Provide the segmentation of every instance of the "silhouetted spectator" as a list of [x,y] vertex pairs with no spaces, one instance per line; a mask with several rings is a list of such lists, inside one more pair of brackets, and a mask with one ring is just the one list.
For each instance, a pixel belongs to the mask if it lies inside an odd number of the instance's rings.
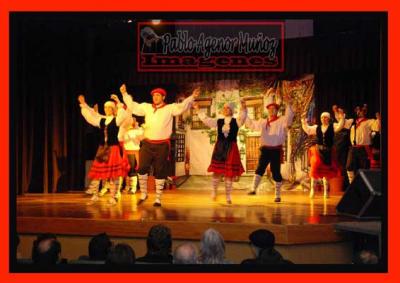
[[290,260],[285,260],[279,252],[274,248],[275,242],[275,237],[273,233],[264,229],[260,229],[253,232],[249,235],[250,244],[255,255],[255,259],[247,259],[242,261],[242,264],[291,264]]
[[232,262],[225,259],[225,245],[224,240],[221,234],[217,231],[211,228],[203,233],[200,244],[200,250],[199,263],[206,264],[227,264]]
[[173,256],[173,263],[176,264],[196,264],[198,255],[197,249],[193,244],[189,243],[185,243],[180,245],[175,249]]
[[378,257],[373,251],[369,250],[361,250],[361,251],[356,253],[353,259],[353,263],[359,265],[374,264],[378,264],[379,260]]
[[145,256],[136,259],[137,262],[152,263],[172,263],[173,258],[171,254],[172,246],[172,241],[171,232],[169,228],[163,225],[159,224],[152,227],[149,231],[147,239],[147,252]]
[[38,246],[41,241],[48,239],[52,239],[56,240],[57,239],[55,235],[51,233],[44,233],[37,236],[36,240],[34,240],[32,247],[31,257],[33,262],[35,262],[38,254]]
[[33,258],[33,263],[47,266],[52,265],[59,263],[61,250],[61,245],[56,239],[48,238],[42,240],[38,242],[36,249],[36,254],[34,260]]
[[135,263],[135,253],[134,251],[129,245],[125,244],[118,244],[115,246],[111,247],[108,253],[106,260],[106,264],[115,265],[131,265]]
[[109,250],[112,246],[112,243],[109,237],[106,233],[100,233],[102,234],[95,235],[90,241],[88,246],[88,250],[89,256],[83,256],[79,257],[79,260],[96,261],[105,261]]

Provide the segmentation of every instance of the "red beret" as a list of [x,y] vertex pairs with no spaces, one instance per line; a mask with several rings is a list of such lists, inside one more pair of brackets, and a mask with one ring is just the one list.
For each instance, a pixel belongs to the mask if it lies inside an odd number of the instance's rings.
[[155,93],[158,93],[165,97],[167,93],[166,92],[163,88],[156,88],[152,90],[151,93],[152,97]]

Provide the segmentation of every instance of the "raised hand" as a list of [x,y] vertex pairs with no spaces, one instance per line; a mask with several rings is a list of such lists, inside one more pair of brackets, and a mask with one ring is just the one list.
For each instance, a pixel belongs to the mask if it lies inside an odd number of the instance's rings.
[[124,84],[123,83],[120,87],[120,91],[122,95],[123,94],[127,93],[126,85]]
[[338,108],[339,109],[337,105],[333,105],[332,107],[332,111],[335,113],[338,112]]
[[344,110],[341,108],[337,108],[337,112],[334,113],[338,113],[338,117],[340,118],[344,118],[345,116]]
[[376,117],[376,119],[381,120],[381,115],[378,111],[375,115]]
[[80,104],[85,104],[86,103],[85,100],[84,94],[83,96],[82,94],[78,96],[78,100]]
[[201,89],[197,88],[193,90],[192,96],[195,98],[197,98],[200,94],[200,90]]
[[117,103],[118,105],[120,102],[120,101],[117,95],[116,94],[112,94],[111,97],[111,99]]
[[93,110],[97,113],[98,113],[98,104],[96,104],[93,106]]

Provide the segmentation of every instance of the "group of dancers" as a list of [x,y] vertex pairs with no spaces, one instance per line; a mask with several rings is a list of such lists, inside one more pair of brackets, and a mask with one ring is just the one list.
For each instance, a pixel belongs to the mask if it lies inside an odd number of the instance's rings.
[[[217,128],[217,137],[208,171],[212,173],[212,199],[216,200],[218,186],[223,175],[224,178],[226,199],[227,204],[231,204],[232,181],[244,173],[237,144],[237,135],[241,125],[260,133],[260,155],[249,195],[256,195],[261,180],[269,164],[275,184],[275,202],[281,202],[281,188],[282,184],[281,165],[285,140],[293,119],[292,99],[287,95],[282,99],[285,105],[285,115],[277,116],[280,105],[276,103],[274,96],[269,96],[267,106],[268,117],[257,121],[249,118],[245,101],[241,101],[239,117],[234,119],[235,104],[226,102],[222,110],[223,118],[209,118],[204,112],[198,113],[198,105],[194,102],[201,92],[196,88],[192,94],[180,103],[165,104],[167,93],[162,87],[151,90],[152,103],[136,103],[123,84],[120,88],[123,104],[115,94],[111,95],[112,101],[107,101],[104,105],[104,115],[99,114],[97,110],[88,106],[83,95],[78,96],[82,115],[88,123],[101,129],[101,135],[96,156],[88,174],[90,180],[89,191],[92,195],[91,201],[96,202],[109,186],[110,193],[109,204],[116,204],[121,197],[121,190],[124,178],[127,190],[132,193],[136,193],[137,181],[139,181],[140,195],[137,205],[141,204],[148,199],[147,182],[151,167],[155,178],[155,200],[153,205],[157,207],[161,206],[162,193],[168,173],[168,162],[170,151],[170,137],[172,133],[173,116],[178,116],[192,107],[204,125]],[[314,197],[316,184],[319,179],[323,179],[324,197],[329,197],[329,180],[342,174],[342,167],[346,166],[347,174],[351,183],[357,170],[369,168],[371,158],[371,133],[380,131],[380,114],[376,113],[376,119],[366,119],[367,107],[356,107],[357,119],[346,119],[344,111],[335,105],[333,111],[336,122],[331,123],[330,112],[323,112],[320,117],[321,123],[317,125],[309,125],[307,119],[302,119],[302,127],[305,133],[316,137],[316,144],[310,148],[311,181],[310,198]],[[350,143],[346,164],[339,164],[334,143],[335,134],[345,129],[350,131]],[[140,127],[132,115],[144,116],[145,123]],[[104,188],[99,192],[100,182]]]

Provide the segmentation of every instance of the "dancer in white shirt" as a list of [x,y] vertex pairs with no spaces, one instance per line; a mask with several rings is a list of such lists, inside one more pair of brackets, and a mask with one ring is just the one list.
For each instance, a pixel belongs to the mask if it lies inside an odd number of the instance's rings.
[[369,169],[372,157],[371,147],[371,135],[372,131],[379,132],[381,125],[381,118],[380,113],[376,113],[376,119],[366,119],[367,109],[367,104],[362,107],[356,107],[355,111],[358,118],[354,121],[351,119],[345,122],[348,124],[352,124],[350,130],[350,141],[352,145],[349,151],[348,156],[346,167],[349,180],[350,184],[353,180],[356,172],[360,169]]
[[290,99],[286,97],[287,103],[285,113],[283,116],[277,116],[278,110],[280,106],[275,102],[272,94],[268,99],[266,107],[268,111],[268,118],[257,121],[254,121],[249,118],[246,119],[245,126],[253,130],[261,132],[260,141],[260,154],[251,189],[248,195],[255,195],[262,177],[269,163],[272,172],[272,176],[275,183],[275,202],[281,202],[281,187],[282,183],[281,168],[281,163],[283,152],[283,145],[287,136],[287,131],[292,122],[294,114],[290,104]]
[[310,160],[311,168],[310,173],[311,181],[310,198],[314,197],[315,192],[316,180],[323,178],[324,198],[329,198],[329,179],[336,177],[341,176],[341,172],[339,164],[337,160],[337,156],[335,148],[333,147],[334,139],[334,134],[338,132],[343,128],[345,115],[341,109],[338,115],[339,123],[330,123],[330,112],[323,112],[320,117],[321,125],[317,125],[309,126],[306,119],[302,119],[302,128],[307,135],[317,135],[317,144],[310,148]]
[[153,89],[151,92],[153,103],[137,103],[132,100],[132,96],[127,93],[126,86],[123,84],[120,88],[124,102],[130,111],[135,115],[145,117],[144,138],[139,153],[140,164],[138,169],[139,183],[141,194],[138,204],[140,204],[147,199],[148,195],[147,190],[147,183],[148,175],[151,166],[153,166],[155,179],[156,191],[156,199],[153,206],[161,206],[161,199],[164,186],[165,180],[168,175],[168,161],[170,149],[170,137],[172,133],[172,128],[173,116],[178,116],[190,108],[193,101],[199,94],[199,89],[194,90],[193,94],[187,98],[181,103],[166,104],[164,101],[167,94],[165,90],[161,88]]

